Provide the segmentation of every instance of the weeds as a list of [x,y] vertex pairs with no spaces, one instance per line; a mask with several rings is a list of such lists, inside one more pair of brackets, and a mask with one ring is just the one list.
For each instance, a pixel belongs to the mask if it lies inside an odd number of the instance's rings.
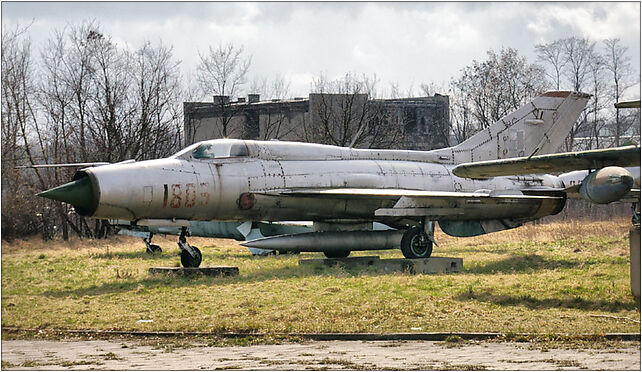
[[469,345],[475,341],[467,340],[457,335],[451,335],[447,337],[446,337],[443,342],[439,342],[438,344],[447,348],[457,348]]
[[7,361],[2,360],[1,363],[1,367],[4,371],[5,370],[9,368],[14,368],[18,366],[18,365],[12,363]]
[[94,365],[103,365],[104,363],[99,361],[87,360],[80,360],[76,361],[64,361],[58,362],[55,364],[66,368],[69,367],[77,366]]
[[36,361],[32,360],[27,360],[23,362],[18,366],[22,367],[31,368],[45,365],[47,364],[40,363]]
[[122,360],[122,358],[118,357],[115,353],[111,352],[107,352],[109,353],[99,355],[99,357],[101,357],[106,360]]

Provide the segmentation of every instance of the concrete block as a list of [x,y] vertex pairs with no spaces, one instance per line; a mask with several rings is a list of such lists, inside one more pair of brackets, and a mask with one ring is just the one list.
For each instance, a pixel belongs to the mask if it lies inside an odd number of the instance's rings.
[[182,276],[202,275],[209,276],[239,276],[239,271],[238,267],[224,266],[215,266],[213,267],[185,268],[183,267],[152,267],[148,269],[149,274],[172,274]]
[[459,258],[441,257],[432,257],[427,259],[392,259],[380,260],[380,264],[385,272],[406,272],[412,274],[452,273],[460,272],[463,268],[463,259]]
[[365,266],[372,267],[383,272],[390,273],[395,272],[416,274],[453,273],[460,272],[463,268],[463,258],[432,257],[427,259],[381,259],[377,256],[364,256],[362,257],[354,257],[326,259],[303,259],[299,260],[299,265],[319,265],[330,266],[341,265],[347,268],[351,268],[359,266]]
[[640,258],[641,260],[640,251],[640,236],[641,230],[640,225],[635,225],[631,227],[629,239],[630,239],[630,279],[631,289],[633,296],[639,299],[640,297],[640,264],[641,266]]
[[299,265],[321,265],[330,266],[341,265],[345,267],[366,266],[370,266],[375,265],[379,260],[380,262],[379,256],[362,256],[358,257],[335,258],[315,259],[299,259]]

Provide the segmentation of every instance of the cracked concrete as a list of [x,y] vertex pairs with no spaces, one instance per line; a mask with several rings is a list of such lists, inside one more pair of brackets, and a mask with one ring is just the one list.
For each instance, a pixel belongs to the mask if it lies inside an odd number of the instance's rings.
[[200,344],[178,346],[160,341],[156,344],[144,340],[110,340],[66,341],[36,340],[2,340],[2,369],[31,369],[54,370],[59,369],[92,370],[195,370],[199,369],[290,370],[499,370],[640,370],[640,342],[623,342],[617,347],[590,349],[560,349],[530,348],[528,343],[500,342],[473,342],[454,345],[435,341],[330,341],[247,346],[213,347]]

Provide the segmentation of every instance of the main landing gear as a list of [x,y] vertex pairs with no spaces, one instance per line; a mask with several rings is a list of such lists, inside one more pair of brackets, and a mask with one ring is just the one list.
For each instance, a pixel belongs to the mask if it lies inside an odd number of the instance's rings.
[[149,238],[143,238],[143,240],[146,246],[146,252],[149,254],[161,253],[162,249],[159,245],[151,243],[153,235],[154,234],[150,232]]
[[181,228],[181,233],[179,237],[178,246],[180,251],[181,263],[184,267],[189,268],[196,268],[200,266],[202,260],[202,256],[200,250],[196,246],[192,246],[186,242],[187,230],[186,226]]
[[409,259],[422,258],[429,258],[432,254],[434,239],[434,221],[424,221],[420,226],[416,226],[406,231],[402,237],[401,244],[401,250],[404,257]]

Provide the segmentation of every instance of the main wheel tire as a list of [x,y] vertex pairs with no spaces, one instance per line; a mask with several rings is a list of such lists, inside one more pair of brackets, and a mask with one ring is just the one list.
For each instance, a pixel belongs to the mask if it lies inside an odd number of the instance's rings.
[[186,250],[181,250],[180,257],[181,255],[181,263],[183,267],[190,268],[196,268],[200,266],[202,259],[202,255],[200,251],[196,246],[191,246],[195,253],[195,258]]
[[433,245],[428,236],[424,231],[417,227],[413,227],[405,232],[401,241],[401,250],[405,258],[413,259],[418,258],[428,258],[431,256]]
[[325,251],[323,252],[326,257],[329,258],[344,258],[349,256],[351,252],[352,251],[346,250],[344,251]]

